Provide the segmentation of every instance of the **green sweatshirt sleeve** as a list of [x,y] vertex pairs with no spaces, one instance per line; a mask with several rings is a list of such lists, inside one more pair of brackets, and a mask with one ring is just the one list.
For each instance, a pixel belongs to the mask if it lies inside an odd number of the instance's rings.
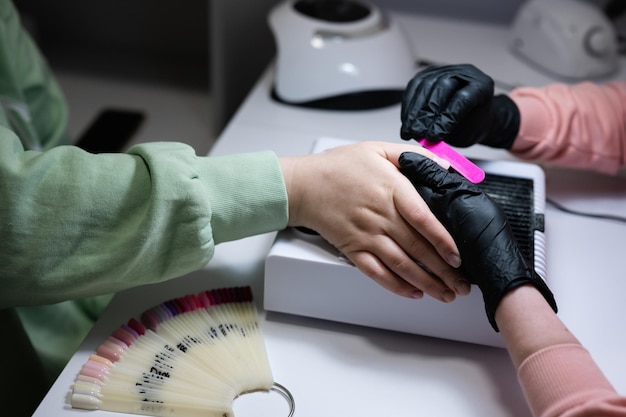
[[[10,415],[30,415],[42,393],[24,376],[41,361],[44,377],[52,381],[78,346],[112,293],[130,287],[167,280],[202,267],[210,260],[217,243],[280,229],[286,226],[288,213],[286,190],[277,157],[270,152],[218,157],[197,157],[191,148],[179,143],[154,143],[137,146],[126,153],[93,155],[71,146],[66,130],[69,113],[62,93],[39,50],[21,26],[17,12],[10,0],[0,0],[0,286],[0,330],[12,337],[12,355],[0,361],[0,366],[8,372],[3,392],[17,400],[7,405]],[[19,393],[32,392],[30,402]],[[33,345],[39,358],[32,358]]]
[[20,24],[18,15],[10,0],[0,0],[0,284],[0,308],[51,303],[117,291],[134,286],[161,281],[182,275],[205,265],[213,255],[215,244],[286,227],[288,214],[286,190],[277,158],[270,152],[209,158],[196,156],[192,149],[181,143],[154,143],[137,146],[123,154],[90,154],[68,144],[66,132],[68,113],[64,98],[42,55]]
[[26,31],[22,28],[18,14],[9,0],[0,0],[0,124],[12,128],[27,149],[47,149],[70,142],[66,130],[68,111],[64,97],[49,68],[46,61]]
[[0,307],[54,302],[67,299],[112,292],[138,285],[156,282],[182,275],[205,265],[212,256],[216,243],[285,228],[288,218],[286,190],[277,157],[270,152],[217,157],[199,157],[186,145],[174,142],[152,143],[134,147],[125,154],[91,154],[70,146],[61,146],[44,152],[24,151],[18,138],[11,130],[0,127],[0,272],[3,290],[0,294]]

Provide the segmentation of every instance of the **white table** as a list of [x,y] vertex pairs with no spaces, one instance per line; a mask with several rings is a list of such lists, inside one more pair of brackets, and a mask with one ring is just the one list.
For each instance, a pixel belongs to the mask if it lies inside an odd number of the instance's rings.
[[[275,379],[290,389],[296,400],[296,416],[444,416],[506,416],[525,417],[530,416],[506,350],[260,311],[261,323]],[[619,392],[626,394],[626,334],[622,322],[626,314],[626,273],[623,266],[626,224],[612,221],[590,219],[563,213],[548,206],[546,213],[546,231],[550,284],[559,304],[561,318],[582,341]],[[262,306],[263,264],[275,235],[271,233],[217,246],[215,257],[207,268],[173,281],[129,290],[118,294],[67,366],[37,410],[35,416],[73,417],[79,413],[96,417],[119,414],[97,411],[85,413],[70,409],[68,398],[74,379],[91,353],[118,326],[146,309],[173,297],[220,286],[251,285],[258,303]],[[303,110],[272,103],[268,95],[273,72],[270,67],[264,74],[212,150],[211,155],[270,149],[281,155],[308,153],[317,137],[330,136],[356,140],[398,140],[399,105],[379,110],[349,113]],[[545,84],[549,78],[524,66],[506,52],[504,45],[505,28],[404,16],[400,18],[416,41],[416,52],[422,57],[441,62],[473,62],[503,82],[531,85]],[[578,210],[626,214],[626,178],[612,178],[595,174],[547,168],[547,196]],[[504,152],[477,147],[466,151],[467,156],[487,158],[512,158]],[[243,408],[238,416],[270,414],[254,406]]]

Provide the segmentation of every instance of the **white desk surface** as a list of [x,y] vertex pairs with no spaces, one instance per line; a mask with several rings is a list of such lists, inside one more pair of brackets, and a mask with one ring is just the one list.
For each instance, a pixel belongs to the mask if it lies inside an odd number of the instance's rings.
[[[275,380],[290,389],[296,400],[296,416],[394,415],[403,416],[502,416],[529,417],[529,412],[505,350],[274,313],[261,312],[261,323]],[[623,326],[626,309],[623,296],[626,292],[626,273],[623,266],[626,224],[613,221],[584,218],[560,212],[548,205],[546,213],[546,226],[549,282],[559,304],[561,318],[586,346],[617,390],[626,395],[626,333]],[[263,264],[275,235],[271,233],[217,246],[215,257],[206,268],[184,277],[161,284],[141,287],[119,293],[69,363],[37,410],[34,416],[120,416],[115,413],[71,410],[69,396],[74,379],[91,353],[117,327],[146,309],[173,297],[221,286],[251,285],[258,303],[262,306]],[[331,136],[355,140],[398,140],[399,106],[364,112],[335,112],[302,110],[274,103],[267,97],[273,73],[269,67],[211,151],[212,155],[269,149],[280,155],[307,154],[318,137]],[[506,52],[504,44],[506,28],[408,16],[396,16],[407,27],[420,57],[441,62],[473,62],[501,81],[523,85],[542,85],[552,80],[520,63]],[[626,215],[626,178],[612,178],[596,174],[546,168],[548,197],[576,209]],[[258,398],[247,406],[235,404],[237,417],[270,415],[262,406],[268,401]],[[504,152],[476,147],[465,152],[468,156],[486,158],[512,158]],[[280,409],[275,416],[286,415],[286,410]]]

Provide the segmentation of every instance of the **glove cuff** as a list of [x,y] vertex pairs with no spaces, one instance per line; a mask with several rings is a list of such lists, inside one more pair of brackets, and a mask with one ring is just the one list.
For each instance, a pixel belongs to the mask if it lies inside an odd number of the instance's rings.
[[500,302],[506,293],[516,288],[526,284],[532,284],[543,296],[555,313],[559,311],[553,294],[543,279],[533,270],[531,277],[522,277],[510,282],[504,290],[491,297],[487,296],[483,292],[483,297],[485,304],[486,313],[489,321],[493,329],[498,332],[500,332],[495,320],[495,314]]
[[493,123],[488,135],[481,143],[495,148],[510,149],[518,135],[520,124],[520,113],[518,108],[514,101],[506,95],[503,94],[494,96],[492,103],[492,107]]

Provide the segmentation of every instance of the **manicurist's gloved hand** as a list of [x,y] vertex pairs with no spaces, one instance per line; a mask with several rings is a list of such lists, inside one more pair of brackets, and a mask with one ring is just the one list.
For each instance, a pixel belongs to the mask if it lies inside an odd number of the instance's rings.
[[494,329],[498,331],[494,316],[501,299],[509,291],[524,284],[532,284],[538,289],[555,312],[557,307],[552,293],[545,283],[527,262],[521,253],[505,214],[498,204],[474,184],[466,180],[462,176],[444,169],[418,153],[406,152],[400,155],[399,160],[400,170],[411,182],[436,216],[451,234],[455,241],[463,260],[461,268],[470,282],[476,284],[482,291],[488,318]]
[[510,149],[518,133],[520,120],[519,110],[513,101],[506,95],[494,95],[494,83],[492,79],[473,65],[462,64],[426,68],[417,74],[408,84],[403,96],[401,114],[401,137],[406,140],[425,138],[431,140],[444,141],[456,147],[466,147],[476,144],[483,144],[491,147]]

